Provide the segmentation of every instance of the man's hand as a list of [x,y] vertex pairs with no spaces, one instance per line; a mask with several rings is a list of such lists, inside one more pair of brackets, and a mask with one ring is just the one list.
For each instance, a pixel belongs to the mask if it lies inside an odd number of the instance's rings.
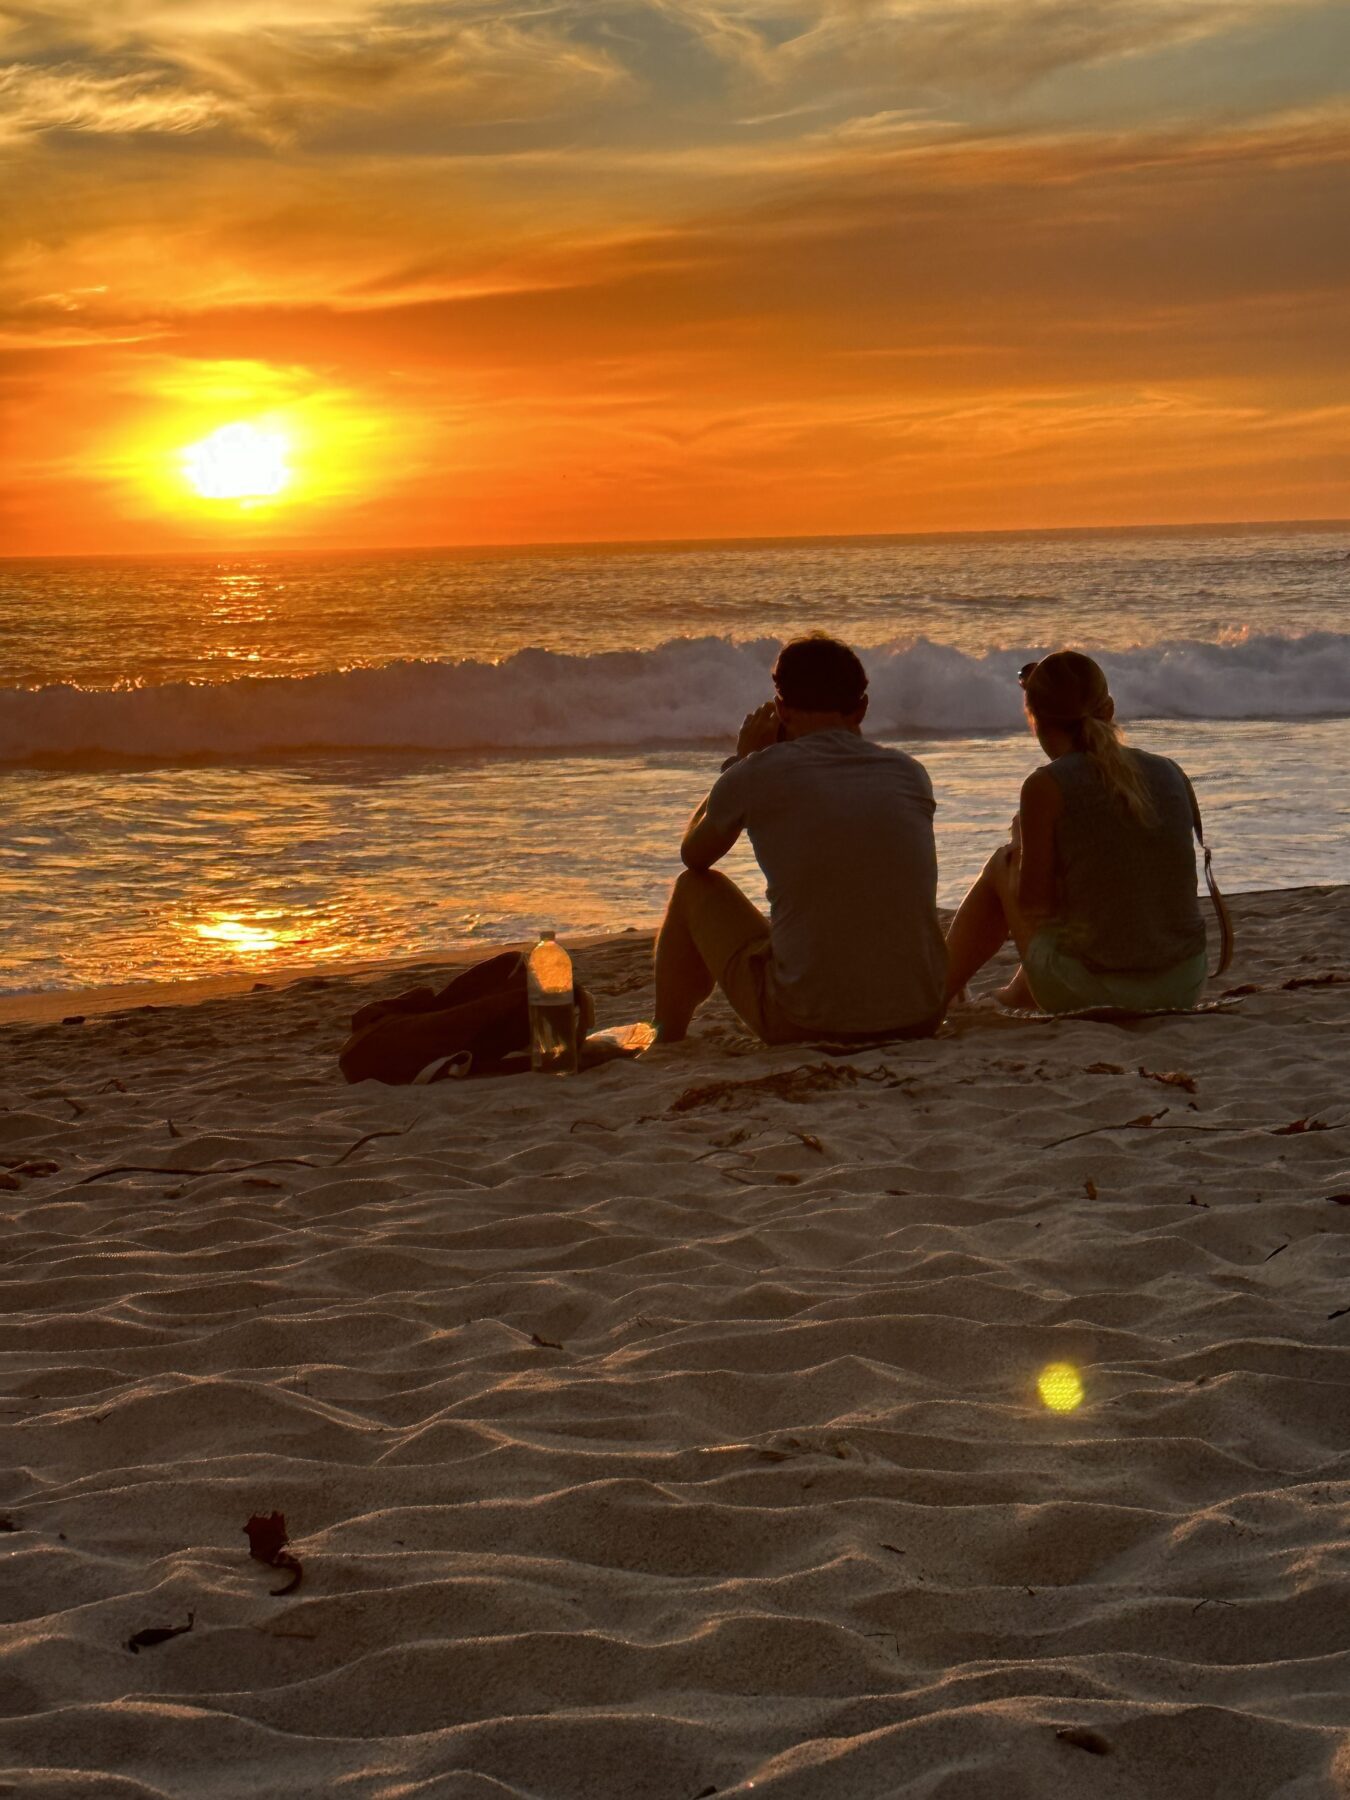
[[780,740],[781,726],[775,701],[768,701],[745,716],[738,735],[736,747],[737,758],[741,758],[765,748]]

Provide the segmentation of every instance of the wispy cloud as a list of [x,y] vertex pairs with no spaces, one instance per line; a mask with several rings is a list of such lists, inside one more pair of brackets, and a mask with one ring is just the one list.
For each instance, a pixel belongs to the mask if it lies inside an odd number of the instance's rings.
[[222,97],[204,90],[194,90],[147,72],[103,73],[73,64],[39,67],[14,64],[0,68],[0,144],[51,131],[74,131],[112,134],[192,132],[233,120],[234,111]]
[[1140,54],[1254,27],[1300,8],[1313,9],[1321,0],[658,0],[714,55],[771,81],[847,76],[868,91],[939,86],[956,89],[988,85],[1007,91],[1061,68]]
[[438,120],[446,136],[475,123],[513,124],[570,113],[623,86],[626,72],[607,50],[561,30],[558,20],[536,7],[407,6],[382,0],[325,6],[160,6],[133,2],[122,9],[58,7],[21,16],[11,41],[30,55],[3,71],[7,134],[12,138],[56,129],[105,133],[188,132],[219,126],[276,146],[322,139],[347,117],[374,123],[370,147],[387,137],[396,141],[408,119]]

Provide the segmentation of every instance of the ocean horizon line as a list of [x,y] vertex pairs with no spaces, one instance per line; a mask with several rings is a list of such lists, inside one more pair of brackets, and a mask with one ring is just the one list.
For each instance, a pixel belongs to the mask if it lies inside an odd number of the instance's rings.
[[635,538],[615,538],[379,545],[319,544],[299,548],[293,541],[256,541],[236,546],[194,544],[153,551],[55,551],[0,555],[0,566],[84,563],[165,563],[232,558],[312,559],[425,558],[508,560],[515,557],[613,555],[652,553],[677,554],[806,546],[835,547],[1016,541],[1078,541],[1101,538],[1259,536],[1273,531],[1306,534],[1350,529],[1350,517],[1053,526],[999,527],[917,531]]

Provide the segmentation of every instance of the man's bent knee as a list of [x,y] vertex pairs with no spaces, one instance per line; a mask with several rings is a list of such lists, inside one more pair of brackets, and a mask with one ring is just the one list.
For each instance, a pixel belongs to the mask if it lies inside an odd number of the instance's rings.
[[673,885],[668,910],[687,914],[691,905],[702,901],[725,885],[731,885],[726,877],[713,871],[685,869],[677,877]]
[[705,892],[727,882],[728,878],[712,870],[701,870],[684,868],[674,882],[674,892],[679,893],[701,890]]

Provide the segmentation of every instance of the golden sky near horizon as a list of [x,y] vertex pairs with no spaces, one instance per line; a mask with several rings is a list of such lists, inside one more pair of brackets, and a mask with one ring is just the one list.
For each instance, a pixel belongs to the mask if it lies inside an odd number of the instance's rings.
[[[902,531],[1347,516],[1350,479],[1350,7],[1342,0],[117,0],[0,5],[0,553],[119,551],[259,543],[379,545]],[[268,497],[203,499],[185,476],[184,449],[240,423],[286,451],[286,485]]]

